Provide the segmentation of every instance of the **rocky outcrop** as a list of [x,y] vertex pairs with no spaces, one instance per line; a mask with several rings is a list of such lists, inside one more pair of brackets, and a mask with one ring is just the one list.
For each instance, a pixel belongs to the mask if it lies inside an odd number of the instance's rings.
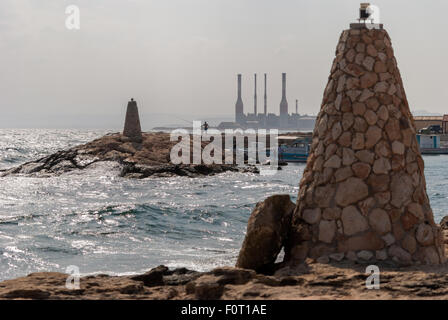
[[290,227],[291,218],[295,205],[290,199],[289,195],[274,195],[257,204],[250,217],[248,222],[246,235],[236,263],[237,268],[253,269],[263,273],[272,270],[277,257],[287,240]]
[[[65,287],[68,275],[61,273],[34,273],[24,277],[0,282],[0,299],[59,299],[86,299],[98,300],[111,299],[115,300],[130,299],[170,300],[253,299],[281,299],[285,300],[302,299],[403,299],[448,299],[448,280],[446,276],[448,269],[447,265],[431,266],[423,265],[402,268],[398,270],[394,267],[382,262],[377,263],[381,271],[380,290],[366,290],[366,280],[370,273],[366,273],[366,266],[346,261],[335,261],[331,264],[310,262],[296,266],[287,266],[280,269],[271,276],[261,274],[251,270],[228,267],[222,267],[206,272],[196,272],[183,268],[171,270],[163,266],[152,269],[143,275],[127,276],[111,276],[103,274],[81,277],[79,289],[69,289]],[[364,259],[372,259],[367,251],[362,251],[358,255]]]
[[448,230],[448,216],[444,216],[441,221],[440,224],[440,228],[443,230]]
[[89,143],[58,152],[48,156],[5,171],[0,172],[0,176],[5,176],[18,174],[41,177],[53,176],[72,171],[90,169],[102,164],[117,169],[120,176],[130,178],[137,178],[179,176],[194,177],[217,174],[229,171],[236,172],[256,173],[260,171],[254,166],[239,166],[227,164],[214,164],[210,165],[200,164],[181,164],[177,165],[170,163],[170,149],[177,143],[170,141],[169,133],[144,133],[140,143],[130,138],[117,133],[104,136]]
[[289,262],[302,262],[306,257],[328,261],[342,258],[367,262],[385,260],[401,264],[439,264],[445,261],[444,246],[440,228],[435,224],[426,189],[423,160],[419,150],[413,118],[410,112],[403,85],[388,33],[384,30],[371,29],[347,29],[341,35],[313,135],[310,155],[300,183],[297,205],[292,221],[291,241],[286,254]]
[[190,282],[186,286],[186,294],[193,294],[196,299],[203,300],[215,300],[221,298],[224,292],[226,285],[244,285],[258,276],[253,270],[246,270],[241,268],[221,267],[222,268],[217,268],[208,273],[206,273],[195,280]]
[[[282,266],[272,275],[266,275],[247,269],[227,267],[220,267],[207,272],[197,272],[184,268],[170,269],[164,266],[158,266],[141,275],[121,276],[112,276],[101,274],[82,277],[79,282],[80,287],[76,289],[66,289],[67,274],[52,272],[33,273],[25,277],[0,282],[0,299],[33,299],[37,300],[50,299],[83,299],[87,300],[110,299],[116,300],[129,299],[169,300],[262,299],[281,299],[285,300],[302,299],[409,299],[448,299],[447,265],[430,266],[425,265],[397,268],[383,259],[377,253],[377,264],[381,271],[380,290],[366,290],[366,280],[370,273],[366,271],[366,266],[343,260],[344,255],[331,254],[331,265],[324,258],[317,262],[307,258],[303,264]],[[362,259],[366,261],[372,259],[372,253],[363,249],[356,255],[347,255],[351,259]],[[398,254],[406,254],[400,247],[394,246],[392,250],[396,250]],[[444,230],[444,242],[448,243],[448,232]]]

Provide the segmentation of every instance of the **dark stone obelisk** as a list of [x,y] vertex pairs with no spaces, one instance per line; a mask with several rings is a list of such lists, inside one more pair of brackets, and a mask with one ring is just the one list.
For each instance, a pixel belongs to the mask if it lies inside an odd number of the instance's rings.
[[132,99],[128,102],[123,135],[129,138],[135,142],[142,142],[142,135],[137,103]]

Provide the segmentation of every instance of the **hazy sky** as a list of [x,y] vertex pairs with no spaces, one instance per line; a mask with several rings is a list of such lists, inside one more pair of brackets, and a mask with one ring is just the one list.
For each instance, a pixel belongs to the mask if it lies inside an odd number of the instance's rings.
[[[236,98],[236,73],[243,73],[243,97],[245,112],[253,110],[253,73],[259,74],[259,107],[262,107],[262,73],[268,73],[268,111],[278,113],[281,91],[281,72],[287,72],[287,96],[291,113],[295,107],[295,98],[299,99],[299,113],[314,114],[318,112],[339,36],[357,17],[360,1],[344,0],[56,0],[0,0],[0,127],[109,127],[119,128],[122,124],[127,100],[133,96],[138,102],[144,129],[150,129],[153,125],[180,122],[176,117],[186,119],[226,115],[233,117]],[[448,91],[445,87],[448,67],[446,35],[448,30],[448,1],[440,0],[415,1],[389,0],[371,2],[380,7],[382,20],[391,37],[411,108],[443,113],[447,111]],[[81,13],[81,31],[70,31],[65,28],[65,7],[72,4],[79,6]],[[170,118],[160,114],[173,114]]]

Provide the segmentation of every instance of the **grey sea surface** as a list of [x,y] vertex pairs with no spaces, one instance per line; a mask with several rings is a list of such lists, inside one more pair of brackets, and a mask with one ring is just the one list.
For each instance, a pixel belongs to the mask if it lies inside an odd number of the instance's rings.
[[[235,173],[226,173],[214,176],[195,178],[178,177],[135,180],[117,177],[117,169],[106,166],[80,172],[73,172],[50,178],[35,178],[16,176],[0,178],[0,281],[40,271],[65,272],[69,265],[79,266],[81,274],[103,273],[114,274],[129,274],[143,272],[161,264],[171,267],[183,267],[203,271],[222,265],[234,265],[245,233],[247,221],[256,203],[273,194],[289,194],[295,202],[299,184],[305,164],[290,164],[273,176]],[[0,169],[10,168],[66,148],[90,141],[107,133],[103,130],[0,129]],[[428,193],[437,223],[447,213],[445,209],[448,196],[448,170],[446,166],[448,156],[424,156]]]

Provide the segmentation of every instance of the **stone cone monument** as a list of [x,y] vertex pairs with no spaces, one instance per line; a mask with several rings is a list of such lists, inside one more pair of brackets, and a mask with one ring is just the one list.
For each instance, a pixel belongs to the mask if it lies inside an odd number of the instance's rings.
[[132,99],[128,102],[123,135],[129,138],[135,142],[142,142],[142,135],[137,103]]
[[343,31],[336,49],[336,54],[315,126],[310,154],[300,185],[297,204],[292,219],[291,235],[285,250],[286,261],[301,262],[307,257],[324,261],[348,259],[366,261],[392,261],[398,264],[437,264],[445,262],[444,247],[440,228],[435,223],[426,190],[424,165],[416,138],[416,131],[388,33],[382,29],[368,29],[364,26]]

